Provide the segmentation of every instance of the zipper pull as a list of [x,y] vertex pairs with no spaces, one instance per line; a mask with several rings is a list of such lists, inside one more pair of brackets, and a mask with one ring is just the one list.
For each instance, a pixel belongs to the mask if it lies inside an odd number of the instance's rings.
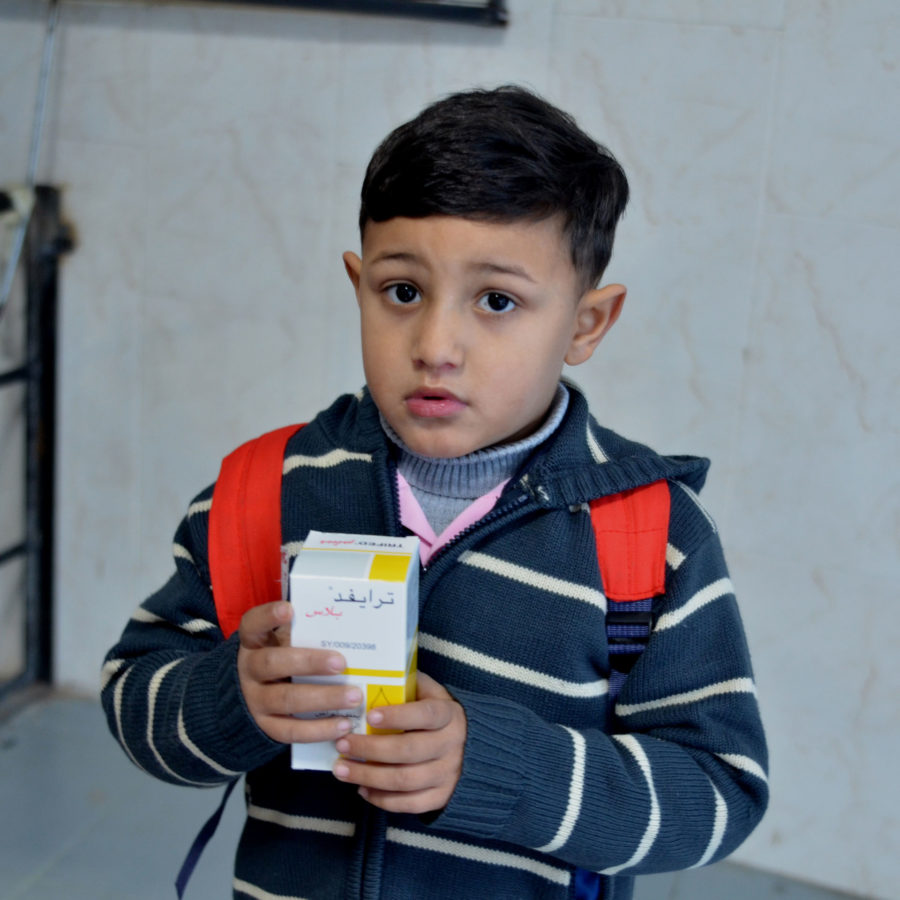
[[519,486],[534,500],[540,504],[549,506],[551,502],[551,498],[550,494],[544,486],[539,484],[533,486],[527,473],[519,480]]

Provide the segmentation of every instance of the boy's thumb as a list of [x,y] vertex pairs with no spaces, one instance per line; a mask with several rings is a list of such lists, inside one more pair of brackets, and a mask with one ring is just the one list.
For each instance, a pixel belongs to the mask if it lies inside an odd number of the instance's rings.
[[276,629],[289,624],[292,618],[292,608],[288,602],[278,601],[253,607],[245,613],[242,618],[239,633],[241,645],[249,648],[270,646],[274,643],[279,643],[277,639],[273,640],[273,633]]

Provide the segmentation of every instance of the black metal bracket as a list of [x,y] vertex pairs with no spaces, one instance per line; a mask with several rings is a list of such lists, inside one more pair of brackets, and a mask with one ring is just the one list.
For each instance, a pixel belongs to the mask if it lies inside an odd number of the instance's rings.
[[332,12],[343,12],[399,16],[426,19],[436,19],[491,26],[505,26],[509,18],[505,0],[486,0],[469,2],[449,0],[445,2],[424,0],[210,0],[220,4],[257,5],[282,8],[311,9]]
[[23,671],[0,684],[0,699],[15,690],[38,681],[50,681],[52,669],[52,608],[55,434],[58,280],[59,258],[73,247],[72,237],[60,214],[60,191],[50,186],[37,186],[25,244],[26,336],[24,364],[0,374],[0,388],[19,383],[25,384],[25,517],[24,540],[12,547],[0,548],[0,565],[24,557],[26,562],[25,609],[25,661]]

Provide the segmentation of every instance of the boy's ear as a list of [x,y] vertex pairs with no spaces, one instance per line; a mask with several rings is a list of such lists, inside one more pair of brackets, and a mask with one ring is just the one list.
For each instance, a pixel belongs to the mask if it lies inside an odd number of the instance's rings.
[[342,256],[346,272],[351,282],[358,297],[360,284],[362,260],[359,256],[351,251],[346,251]]
[[570,365],[578,365],[588,360],[605,335],[619,317],[626,295],[626,288],[620,284],[611,284],[598,289],[593,289],[586,292],[579,301],[575,321],[575,329],[571,343],[565,357],[565,362]]

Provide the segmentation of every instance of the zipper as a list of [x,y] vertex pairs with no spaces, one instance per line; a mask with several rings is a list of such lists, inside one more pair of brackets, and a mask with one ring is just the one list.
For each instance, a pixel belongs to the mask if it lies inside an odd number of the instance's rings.
[[[496,504],[485,516],[468,526],[435,551],[427,565],[420,565],[423,576],[431,571],[438,562],[461,541],[475,531],[509,514],[515,512],[535,494],[545,489],[541,488],[534,489],[529,485],[527,474],[518,479],[517,486],[522,492],[511,500],[504,501],[501,505]],[[389,526],[393,536],[400,536],[403,531],[397,476],[398,468],[396,461],[388,457],[383,471],[387,471],[387,491],[390,498],[390,508],[393,514]]]
[[[374,807],[363,811],[363,820],[359,822],[360,831],[364,831],[357,863],[359,880],[353,879],[349,886],[351,895],[360,900],[379,900],[381,893],[384,848],[387,827],[386,814]],[[506,520],[515,517],[523,512],[522,508],[531,498],[532,491],[526,477],[518,481],[520,493],[512,499],[504,502],[502,506],[496,506],[477,522],[470,525],[437,551],[427,566],[422,566],[422,581],[438,579],[442,569],[446,569],[454,561],[448,554],[474,532],[483,530],[486,526],[491,530],[498,528]],[[387,484],[382,483],[382,490],[386,489],[393,515],[387,526],[398,537],[402,532],[396,462],[388,458],[382,471],[386,473]]]
[[[384,811],[363,802],[362,812],[357,822],[357,848],[352,865],[353,877],[348,881],[347,900],[377,900],[381,897],[387,824],[387,815]],[[381,488],[383,508],[389,511],[386,530],[392,536],[401,536],[403,531],[401,523],[399,492],[397,488],[397,465],[388,453],[383,465],[378,465],[376,471],[382,472]]]
[[529,494],[523,492],[511,500],[503,503],[499,508],[495,506],[484,516],[476,522],[468,526],[439,548],[432,556],[428,565],[422,565],[422,571],[423,577],[428,577],[438,566],[438,571],[448,566],[444,561],[450,552],[456,549],[458,545],[475,532],[488,528],[492,531],[505,519],[518,515],[522,506],[530,500]]

